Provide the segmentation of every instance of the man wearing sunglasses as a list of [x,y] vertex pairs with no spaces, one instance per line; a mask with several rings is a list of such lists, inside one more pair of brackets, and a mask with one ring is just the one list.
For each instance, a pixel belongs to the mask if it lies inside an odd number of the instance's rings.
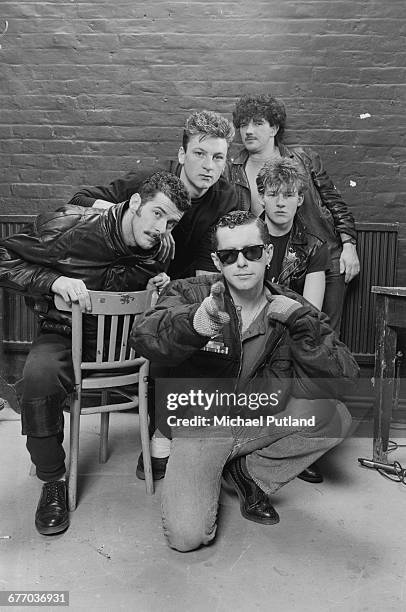
[[216,276],[201,276],[172,282],[160,297],[155,309],[146,313],[132,331],[132,343],[135,349],[159,366],[171,362],[171,368],[166,367],[165,379],[156,381],[160,404],[164,406],[159,429],[162,435],[172,438],[162,494],[162,516],[165,535],[171,548],[186,552],[208,544],[214,539],[222,474],[238,495],[243,518],[265,525],[279,523],[279,516],[269,497],[322,455],[339,443],[348,432],[351,419],[345,406],[334,398],[339,397],[339,388],[358,376],[358,367],[350,352],[338,339],[327,323],[327,317],[290,289],[265,281],[265,271],[273,256],[266,224],[247,211],[236,211],[224,216],[218,223],[213,234],[213,262],[220,274]]

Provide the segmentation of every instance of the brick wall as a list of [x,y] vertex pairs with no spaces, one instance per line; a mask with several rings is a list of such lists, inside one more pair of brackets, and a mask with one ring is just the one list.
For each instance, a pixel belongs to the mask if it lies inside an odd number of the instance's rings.
[[[0,142],[1,151],[0,213],[38,212],[64,203],[81,185],[102,183],[135,166],[173,156],[178,147],[184,117],[194,109],[211,108],[229,115],[237,96],[252,91],[269,91],[286,102],[289,120],[287,142],[314,145],[319,149],[334,180],[352,207],[358,220],[403,221],[406,189],[405,165],[400,165],[405,152],[404,85],[406,50],[400,41],[405,32],[405,0],[291,0],[190,1],[78,0],[46,2],[35,0],[3,1],[0,28],[1,91]],[[406,283],[406,224],[401,232],[400,282]]]

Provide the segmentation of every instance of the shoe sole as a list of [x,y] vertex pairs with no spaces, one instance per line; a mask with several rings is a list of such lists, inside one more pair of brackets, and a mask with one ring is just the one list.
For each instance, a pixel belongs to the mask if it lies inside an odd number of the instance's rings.
[[323,477],[319,478],[307,478],[300,475],[299,475],[296,477],[302,480],[302,481],[307,482],[314,484],[318,484],[324,482]]
[[243,495],[234,479],[232,474],[228,470],[224,477],[227,483],[231,485],[238,496],[240,504],[240,510],[241,514],[245,519],[259,524],[266,525],[272,525],[280,523],[280,517],[273,519],[269,518],[269,519],[263,518],[265,519],[256,518],[246,512],[244,505],[245,500]]
[[45,527],[43,528],[37,525],[37,522],[35,525],[38,532],[42,535],[54,535],[60,533],[61,533],[67,530],[70,524],[69,517],[65,522],[60,525],[52,527]]

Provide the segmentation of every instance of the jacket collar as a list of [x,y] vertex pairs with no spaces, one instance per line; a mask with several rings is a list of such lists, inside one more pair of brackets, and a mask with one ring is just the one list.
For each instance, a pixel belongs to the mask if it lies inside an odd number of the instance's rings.
[[[243,146],[237,153],[235,157],[229,161],[234,165],[240,165],[245,166],[249,156],[248,151]],[[293,153],[289,147],[283,143],[279,143],[278,147],[282,157],[293,157]]]
[[117,255],[123,257],[132,257],[137,256],[139,259],[146,260],[156,259],[160,248],[159,244],[150,249],[146,250],[139,247],[129,247],[124,241],[122,229],[122,222],[124,214],[128,208],[129,204],[129,199],[128,201],[118,204],[107,209],[101,213],[104,217],[104,228],[106,239],[110,244],[112,248],[116,251]]
[[[289,244],[306,244],[307,242],[306,231],[306,227],[301,219],[297,216],[296,216],[293,223],[290,233]],[[263,211],[259,217],[265,224],[265,211]]]

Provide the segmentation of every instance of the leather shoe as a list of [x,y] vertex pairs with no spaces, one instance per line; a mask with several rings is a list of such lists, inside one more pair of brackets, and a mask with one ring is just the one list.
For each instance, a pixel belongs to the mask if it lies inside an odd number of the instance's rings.
[[238,495],[240,502],[240,508],[242,516],[247,519],[262,524],[274,524],[278,523],[280,519],[277,512],[270,502],[269,498],[258,486],[249,475],[245,466],[245,457],[239,457],[228,464],[225,470],[225,477],[226,481],[232,484]]
[[[153,480],[159,480],[164,478],[166,470],[167,463],[169,457],[161,458],[151,457]],[[143,457],[142,452],[138,459],[136,471],[136,475],[140,480],[145,480]]]
[[39,533],[43,535],[50,535],[59,533],[66,530],[69,526],[69,515],[67,507],[66,494],[66,482],[62,480],[46,482],[43,486],[41,496],[37,508],[35,518],[35,525]]
[[319,483],[323,482],[323,476],[319,470],[316,463],[314,463],[301,472],[297,477],[307,482],[314,483]]

